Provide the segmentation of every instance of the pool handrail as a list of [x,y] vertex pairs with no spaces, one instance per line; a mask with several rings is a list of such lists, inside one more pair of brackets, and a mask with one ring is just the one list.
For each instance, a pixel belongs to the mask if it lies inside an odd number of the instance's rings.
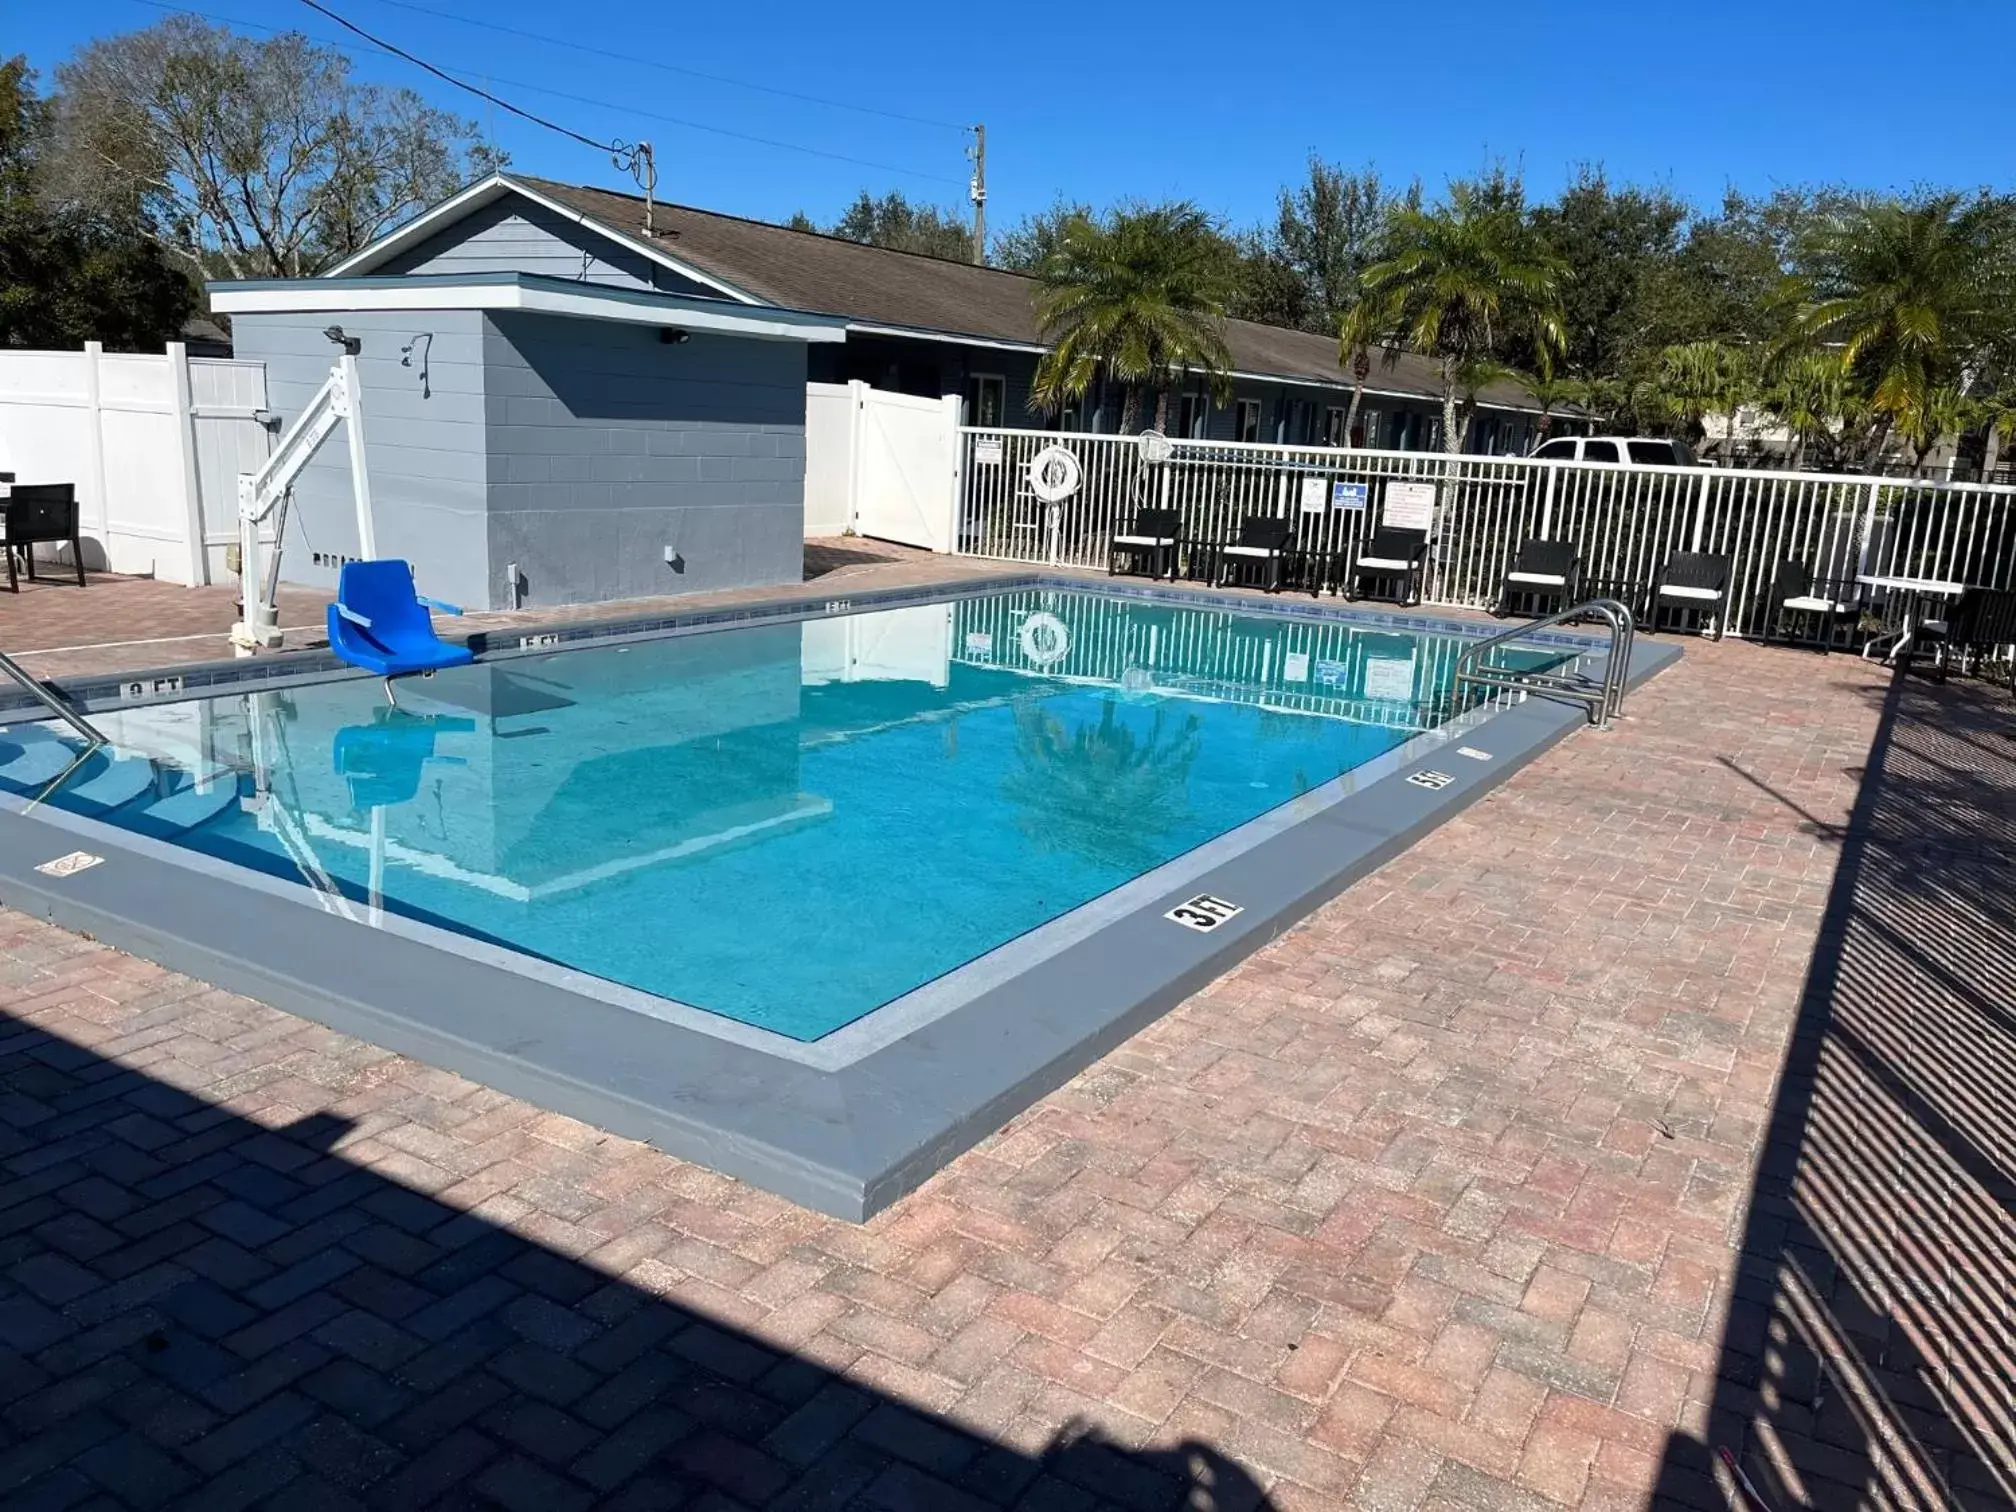
[[[1585,601],[1464,647],[1457,656],[1454,684],[1458,692],[1466,685],[1563,698],[1582,703],[1588,710],[1591,725],[1606,730],[1614,717],[1620,716],[1627,687],[1636,623],[1630,608],[1618,600],[1605,598]],[[1600,688],[1537,671],[1525,672],[1479,663],[1486,652],[1571,620],[1592,615],[1604,620],[1610,631],[1610,647]]]

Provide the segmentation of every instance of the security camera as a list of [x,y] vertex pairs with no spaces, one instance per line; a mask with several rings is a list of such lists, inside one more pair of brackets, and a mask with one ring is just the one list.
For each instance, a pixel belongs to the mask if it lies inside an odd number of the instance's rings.
[[677,345],[687,343],[690,339],[690,333],[684,329],[666,328],[661,331],[661,341],[667,344]]
[[326,328],[323,333],[326,339],[341,347],[347,355],[356,356],[361,350],[361,339],[348,336],[340,325],[333,325]]

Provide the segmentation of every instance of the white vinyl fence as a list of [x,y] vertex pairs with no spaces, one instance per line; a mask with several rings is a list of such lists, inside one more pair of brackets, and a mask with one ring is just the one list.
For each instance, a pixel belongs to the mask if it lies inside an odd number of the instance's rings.
[[[1858,574],[1895,574],[1962,581],[1990,588],[2016,588],[2016,487],[1703,467],[1654,467],[1180,440],[1167,462],[1146,463],[1135,438],[970,428],[961,431],[963,456],[957,551],[972,556],[1105,569],[1112,535],[1141,507],[1178,509],[1189,541],[1229,542],[1249,515],[1294,519],[1297,546],[1307,552],[1339,552],[1376,528],[1390,482],[1434,484],[1435,524],[1425,599],[1449,607],[1488,608],[1521,541],[1532,538],[1573,541],[1582,557],[1585,596],[1615,595],[1636,601],[1674,551],[1711,551],[1731,558],[1730,634],[1755,633],[1779,563],[1798,558],[1818,577],[1849,585]],[[1030,490],[1029,464],[1043,448],[1060,444],[1077,458],[1084,481],[1061,505],[1047,506]]]
[[184,584],[206,583],[221,569],[221,548],[234,537],[237,474],[263,464],[272,438],[257,417],[266,404],[264,367],[256,362],[191,358],[179,342],[160,354],[106,354],[96,342],[77,352],[0,350],[0,468],[24,483],[71,483],[76,486],[87,567],[144,575]]
[[961,402],[956,396],[927,398],[880,390],[857,380],[842,384],[807,384],[805,531],[807,537],[850,533],[946,552],[954,550],[955,503],[959,493],[956,473],[961,447],[959,425]]

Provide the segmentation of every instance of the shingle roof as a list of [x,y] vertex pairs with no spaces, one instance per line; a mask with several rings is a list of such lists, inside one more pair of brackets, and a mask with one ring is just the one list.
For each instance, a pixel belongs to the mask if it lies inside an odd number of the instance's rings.
[[[675,204],[658,203],[653,210],[654,235],[642,231],[643,201],[636,196],[515,174],[504,176],[593,220],[605,231],[640,246],[652,246],[767,302],[869,322],[999,341],[1044,345],[1032,299],[1037,280],[1020,273],[891,249]],[[1242,320],[1226,321],[1226,337],[1236,371],[1343,388],[1350,380],[1339,368],[1336,338]],[[1375,365],[1367,389],[1433,399],[1440,395],[1434,364],[1413,353],[1395,353]],[[1536,409],[1530,395],[1515,384],[1500,382],[1480,390],[1480,401],[1495,408]]]

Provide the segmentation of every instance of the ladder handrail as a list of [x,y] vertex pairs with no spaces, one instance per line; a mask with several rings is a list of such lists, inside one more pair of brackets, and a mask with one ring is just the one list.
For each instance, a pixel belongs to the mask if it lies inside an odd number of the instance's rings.
[[1635,639],[1635,617],[1627,606],[1616,599],[1595,599],[1580,603],[1485,639],[1465,645],[1457,656],[1454,679],[1456,687],[1491,670],[1514,680],[1520,676],[1515,669],[1481,668],[1477,662],[1485,653],[1576,618],[1593,614],[1602,618],[1610,629],[1610,648],[1599,702],[1592,702],[1593,722],[1602,727],[1621,711],[1628,682],[1630,659]]
[[93,750],[111,743],[103,733],[56,697],[48,687],[25,670],[9,655],[0,652],[0,669],[57,716],[86,738]]

